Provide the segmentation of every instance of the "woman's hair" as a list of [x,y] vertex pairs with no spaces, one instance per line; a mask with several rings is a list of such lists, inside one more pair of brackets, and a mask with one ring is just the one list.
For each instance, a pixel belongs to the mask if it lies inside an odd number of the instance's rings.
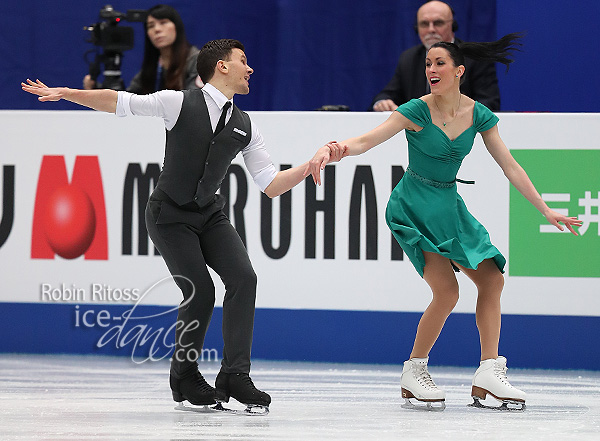
[[[171,47],[172,53],[169,67],[166,72],[164,88],[168,89],[179,90],[183,89],[186,69],[186,63],[190,47],[186,37],[183,22],[178,12],[171,6],[159,4],[149,9],[147,14],[157,19],[167,19],[175,24],[176,32],[176,38]],[[147,32],[147,23],[144,21],[145,39],[145,46],[141,72],[141,77],[142,93],[146,94],[156,91],[157,77],[157,68],[160,52],[152,43],[149,38]]]
[[201,80],[205,83],[209,82],[214,75],[216,64],[219,60],[229,60],[233,49],[237,48],[243,51],[245,50],[243,44],[237,40],[231,39],[221,39],[207,42],[201,49],[197,58],[197,70]]
[[475,60],[482,61],[490,61],[502,63],[506,66],[508,71],[509,65],[514,61],[512,52],[520,50],[518,46],[522,46],[520,40],[523,36],[523,33],[510,33],[496,41],[490,42],[465,42],[458,45],[454,43],[440,42],[433,44],[429,50],[437,47],[445,49],[449,52],[455,66],[465,65],[465,57]]

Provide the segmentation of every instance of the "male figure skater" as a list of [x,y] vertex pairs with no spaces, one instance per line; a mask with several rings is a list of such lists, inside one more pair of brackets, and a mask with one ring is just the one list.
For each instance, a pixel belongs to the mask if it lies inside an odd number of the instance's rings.
[[[307,173],[307,164],[277,172],[265,148],[262,136],[247,114],[232,104],[234,94],[249,94],[249,79],[254,70],[248,65],[243,45],[238,40],[222,39],[208,42],[199,52],[196,69],[205,85],[201,90],[172,91],[166,90],[145,96],[109,90],[81,90],[65,88],[49,88],[40,81],[22,83],[23,90],[40,96],[40,101],[55,101],[63,99],[98,110],[115,113],[119,116],[138,115],[162,117],[167,131],[164,166],[146,209],[146,225],[152,241],[160,252],[183,294],[183,301],[179,308],[175,351],[171,360],[170,381],[173,399],[178,402],[187,401],[195,405],[209,405],[234,398],[244,404],[268,409],[271,399],[269,395],[255,387],[249,375],[256,289],[256,277],[243,243],[223,211],[224,198],[217,192],[231,162],[238,153],[242,152],[246,167],[261,190],[270,197],[278,196],[302,181]],[[214,287],[207,265],[215,270],[224,282],[226,291],[223,303],[223,361],[213,389],[198,371],[197,357],[200,353],[213,310],[215,298]],[[341,159],[343,152],[332,144],[332,161]]]

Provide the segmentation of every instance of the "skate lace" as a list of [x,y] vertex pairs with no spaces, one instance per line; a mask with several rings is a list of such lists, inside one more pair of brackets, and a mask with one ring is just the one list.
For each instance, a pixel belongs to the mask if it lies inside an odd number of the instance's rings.
[[213,389],[206,381],[200,372],[198,372],[195,379],[196,385],[197,385],[199,390],[203,392],[211,392]]
[[512,387],[512,386],[509,382],[506,375],[507,371],[507,367],[502,365],[496,364],[495,363],[494,369],[494,373],[495,375],[501,382],[510,387]]
[[244,376],[240,376],[243,383],[250,388],[255,391],[257,391],[258,390],[253,383],[249,375],[242,375]]
[[429,389],[437,390],[438,388],[437,386],[431,377],[428,371],[426,366],[418,366],[415,375],[418,382],[423,386]]

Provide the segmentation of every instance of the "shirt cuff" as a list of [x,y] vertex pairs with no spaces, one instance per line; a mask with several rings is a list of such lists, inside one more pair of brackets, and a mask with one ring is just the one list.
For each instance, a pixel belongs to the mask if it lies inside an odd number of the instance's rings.
[[116,116],[122,117],[129,116],[133,115],[130,108],[130,99],[133,94],[128,92],[123,91],[119,91],[118,94],[116,112]]
[[263,193],[267,187],[268,187],[275,178],[278,172],[273,164],[266,167],[254,176],[253,175],[253,179],[256,185],[260,188]]

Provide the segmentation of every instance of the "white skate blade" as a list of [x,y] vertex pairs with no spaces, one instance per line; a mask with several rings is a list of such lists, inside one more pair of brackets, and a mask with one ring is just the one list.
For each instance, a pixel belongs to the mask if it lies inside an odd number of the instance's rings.
[[221,412],[239,415],[256,416],[263,416],[269,414],[269,407],[261,405],[253,404],[245,404],[246,408],[242,410],[227,408],[223,406],[222,402],[218,401],[217,400],[217,404],[212,409],[217,412]]
[[505,400],[498,400],[489,393],[485,400],[483,400],[479,397],[473,396],[473,403],[469,404],[468,403],[468,407],[473,407],[482,409],[486,409],[500,411],[524,411],[526,408],[525,402],[513,400],[503,399]]
[[216,413],[217,411],[214,405],[205,405],[197,406],[190,403],[184,402],[178,402],[178,405],[173,409],[180,411],[185,411],[201,413]]
[[[405,398],[405,403],[401,405],[402,408],[407,409],[423,411],[443,411],[446,406],[444,400],[440,401],[421,401],[415,398]],[[415,401],[413,403],[411,399]]]
[[246,408],[242,410],[227,408],[223,406],[221,402],[219,402],[215,405],[203,405],[197,406],[187,402],[179,402],[178,405],[173,409],[180,411],[184,411],[200,413],[220,413],[236,415],[248,415],[252,416],[261,415],[265,415],[269,413],[269,407],[260,405],[246,405]]

